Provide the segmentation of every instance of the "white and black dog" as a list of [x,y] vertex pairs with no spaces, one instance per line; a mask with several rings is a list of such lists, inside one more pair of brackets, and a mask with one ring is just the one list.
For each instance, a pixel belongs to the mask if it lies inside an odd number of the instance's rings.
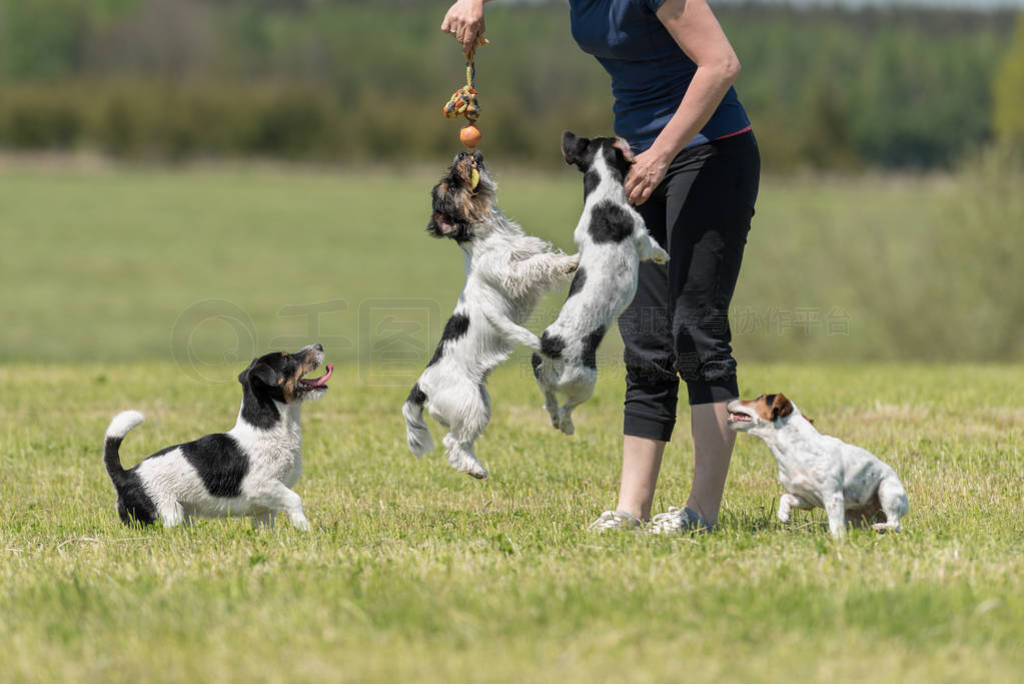
[[243,388],[243,398],[236,424],[228,433],[211,434],[194,441],[162,449],[126,471],[120,463],[119,448],[126,434],[143,421],[142,413],[127,410],[114,417],[106,432],[104,452],[105,467],[118,493],[117,510],[122,522],[149,525],[160,519],[166,527],[190,522],[191,517],[251,516],[254,526],[272,527],[276,512],[284,511],[295,528],[309,530],[300,497],[291,489],[302,473],[300,412],[303,401],[321,398],[328,391],[327,381],[333,373],[333,364],[327,364],[324,376],[313,380],[302,377],[323,363],[323,347],[317,343],[292,354],[280,352],[257,357],[237,378]]
[[524,234],[522,228],[504,216],[495,203],[496,185],[485,167],[481,152],[459,152],[447,173],[432,190],[433,213],[427,229],[434,237],[447,237],[457,242],[464,254],[466,282],[431,360],[413,387],[403,408],[409,448],[418,458],[435,447],[423,417],[424,409],[449,431],[443,440],[451,467],[477,478],[484,478],[489,474],[474,454],[474,443],[490,420],[490,400],[485,384],[490,372],[509,357],[516,342],[523,343],[518,331],[534,336],[520,325],[528,319],[543,293],[564,282],[576,270],[580,257],[566,255],[541,239]]
[[755,435],[765,442],[777,460],[779,479],[787,493],[780,496],[778,516],[782,522],[789,522],[792,509],[825,508],[828,517],[831,534],[838,538],[845,533],[847,517],[870,519],[882,513],[887,519],[872,526],[877,531],[900,531],[900,520],[909,510],[906,492],[894,469],[866,450],[833,437],[819,433],[812,424],[788,398],[780,393],[763,395],[748,401],[734,400],[728,405],[730,429]]
[[[544,395],[553,426],[567,434],[573,434],[572,410],[592,395],[597,376],[596,351],[610,325],[629,304],[636,293],[639,261],[650,260],[663,265],[670,256],[651,238],[641,217],[628,203],[623,183],[634,158],[628,145],[623,139],[608,137],[587,139],[566,131],[562,138],[562,151],[566,162],[577,167],[584,175],[584,208],[573,237],[580,254],[580,263],[559,316],[538,338],[525,330],[520,335],[535,352],[532,358],[535,377]],[[566,401],[559,407],[558,394],[564,395]]]

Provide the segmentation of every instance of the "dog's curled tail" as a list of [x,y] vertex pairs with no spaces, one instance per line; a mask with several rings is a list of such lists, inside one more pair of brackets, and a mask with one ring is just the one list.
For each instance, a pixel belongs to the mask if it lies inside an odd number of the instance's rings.
[[402,409],[406,424],[408,445],[413,454],[420,458],[434,449],[434,444],[428,428],[423,419],[423,411],[427,396],[417,383],[413,387]]
[[143,422],[144,418],[143,414],[137,411],[125,411],[116,415],[108,426],[105,437],[104,454],[104,461],[109,477],[117,484],[123,475],[124,471],[120,461],[119,448],[124,438],[128,432]]

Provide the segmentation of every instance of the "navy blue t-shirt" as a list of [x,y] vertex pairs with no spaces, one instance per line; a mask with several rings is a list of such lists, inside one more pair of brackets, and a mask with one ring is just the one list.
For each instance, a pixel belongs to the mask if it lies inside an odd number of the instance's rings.
[[[635,153],[646,150],[676,112],[697,68],[656,16],[656,12],[665,0],[570,0],[570,12],[573,37],[584,52],[594,55],[611,76],[614,99],[615,132],[629,142]],[[700,144],[748,130],[751,123],[731,86],[710,120],[687,147]]]

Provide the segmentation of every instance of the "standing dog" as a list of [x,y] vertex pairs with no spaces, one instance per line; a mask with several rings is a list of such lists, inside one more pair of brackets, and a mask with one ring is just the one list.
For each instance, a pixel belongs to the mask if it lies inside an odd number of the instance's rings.
[[[592,395],[597,376],[596,351],[609,326],[629,304],[636,293],[639,261],[651,260],[663,265],[670,257],[650,236],[640,215],[628,204],[623,183],[633,158],[627,143],[619,138],[583,138],[566,131],[561,139],[564,159],[584,173],[584,210],[573,235],[581,260],[558,318],[538,338],[525,330],[521,336],[534,351],[532,362],[535,377],[543,393],[553,427],[573,435],[572,410]],[[565,395],[565,402],[559,407],[558,394]]]
[[490,420],[490,398],[484,384],[490,372],[509,357],[520,337],[521,324],[528,318],[544,292],[564,282],[577,268],[579,256],[567,256],[538,238],[525,235],[520,226],[507,219],[495,204],[496,185],[485,168],[481,152],[459,152],[447,173],[432,190],[433,214],[427,229],[433,236],[453,239],[464,252],[466,283],[431,361],[413,387],[403,408],[409,448],[418,458],[435,447],[423,417],[424,409],[449,431],[443,441],[451,467],[477,478],[484,478],[489,474],[474,454],[474,443]]
[[118,493],[117,512],[124,523],[152,524],[159,518],[167,527],[189,522],[193,516],[222,517],[229,515],[251,515],[254,526],[272,527],[275,513],[286,512],[294,528],[309,530],[300,497],[291,489],[302,473],[300,412],[303,401],[324,397],[334,366],[327,363],[325,375],[312,381],[302,377],[323,363],[323,347],[317,343],[292,354],[281,352],[258,357],[237,377],[243,388],[243,398],[236,425],[226,433],[208,435],[197,440],[160,450],[127,471],[122,468],[118,450],[126,434],[143,421],[142,413],[127,410],[114,417],[106,432],[104,455],[106,469]]
[[787,493],[780,497],[778,516],[782,522],[789,522],[792,508],[805,509],[821,507],[826,510],[832,537],[841,537],[846,531],[847,511],[857,517],[870,518],[883,511],[887,522],[872,525],[876,531],[900,531],[900,518],[906,515],[909,509],[906,493],[894,470],[868,451],[830,436],[820,434],[794,404],[782,394],[763,394],[751,401],[735,400],[728,405],[730,427],[735,431],[746,432],[762,439],[768,446],[778,462],[780,481]]

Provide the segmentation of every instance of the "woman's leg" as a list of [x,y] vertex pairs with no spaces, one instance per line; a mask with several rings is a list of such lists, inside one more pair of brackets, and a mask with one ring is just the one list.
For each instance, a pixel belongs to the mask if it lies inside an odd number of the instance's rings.
[[[675,367],[674,344],[669,316],[669,267],[648,261],[639,265],[637,294],[619,319],[619,330],[625,344],[626,388],[624,411],[622,469],[617,509],[642,520],[648,519],[665,446],[674,430],[679,380]],[[664,188],[660,187],[640,209],[650,235],[664,247],[666,243]]]
[[641,519],[648,518],[665,447],[675,423],[679,373],[687,382],[691,411],[691,430],[694,446],[694,480],[687,506],[711,525],[716,523],[735,436],[728,428],[725,404],[738,395],[728,322],[728,308],[735,285],[758,186],[759,166],[753,135],[740,142],[739,167],[731,167],[735,159],[714,159],[711,173],[701,173],[718,151],[710,148],[686,151],[674,162],[667,179],[640,209],[651,235],[673,255],[668,267],[642,262],[636,296],[619,321],[627,370],[622,474],[617,508]]
[[760,161],[752,134],[710,144],[697,172],[677,174],[670,179],[666,192],[667,218],[671,258],[676,267],[671,269],[670,295],[673,301],[672,319],[678,372],[687,385],[694,452],[694,473],[692,489],[686,507],[700,514],[709,525],[716,524],[735,437],[728,427],[726,404],[738,396],[735,362],[733,358],[728,313],[739,272],[758,188]]
[[713,526],[717,523],[720,505],[736,435],[727,425],[728,412],[726,408],[727,402],[691,405],[691,430],[694,448],[694,472],[692,486],[686,507],[700,514],[709,525]]
[[664,450],[667,442],[633,435],[624,435],[622,469],[617,510],[624,511],[641,520],[649,519],[653,497]]

